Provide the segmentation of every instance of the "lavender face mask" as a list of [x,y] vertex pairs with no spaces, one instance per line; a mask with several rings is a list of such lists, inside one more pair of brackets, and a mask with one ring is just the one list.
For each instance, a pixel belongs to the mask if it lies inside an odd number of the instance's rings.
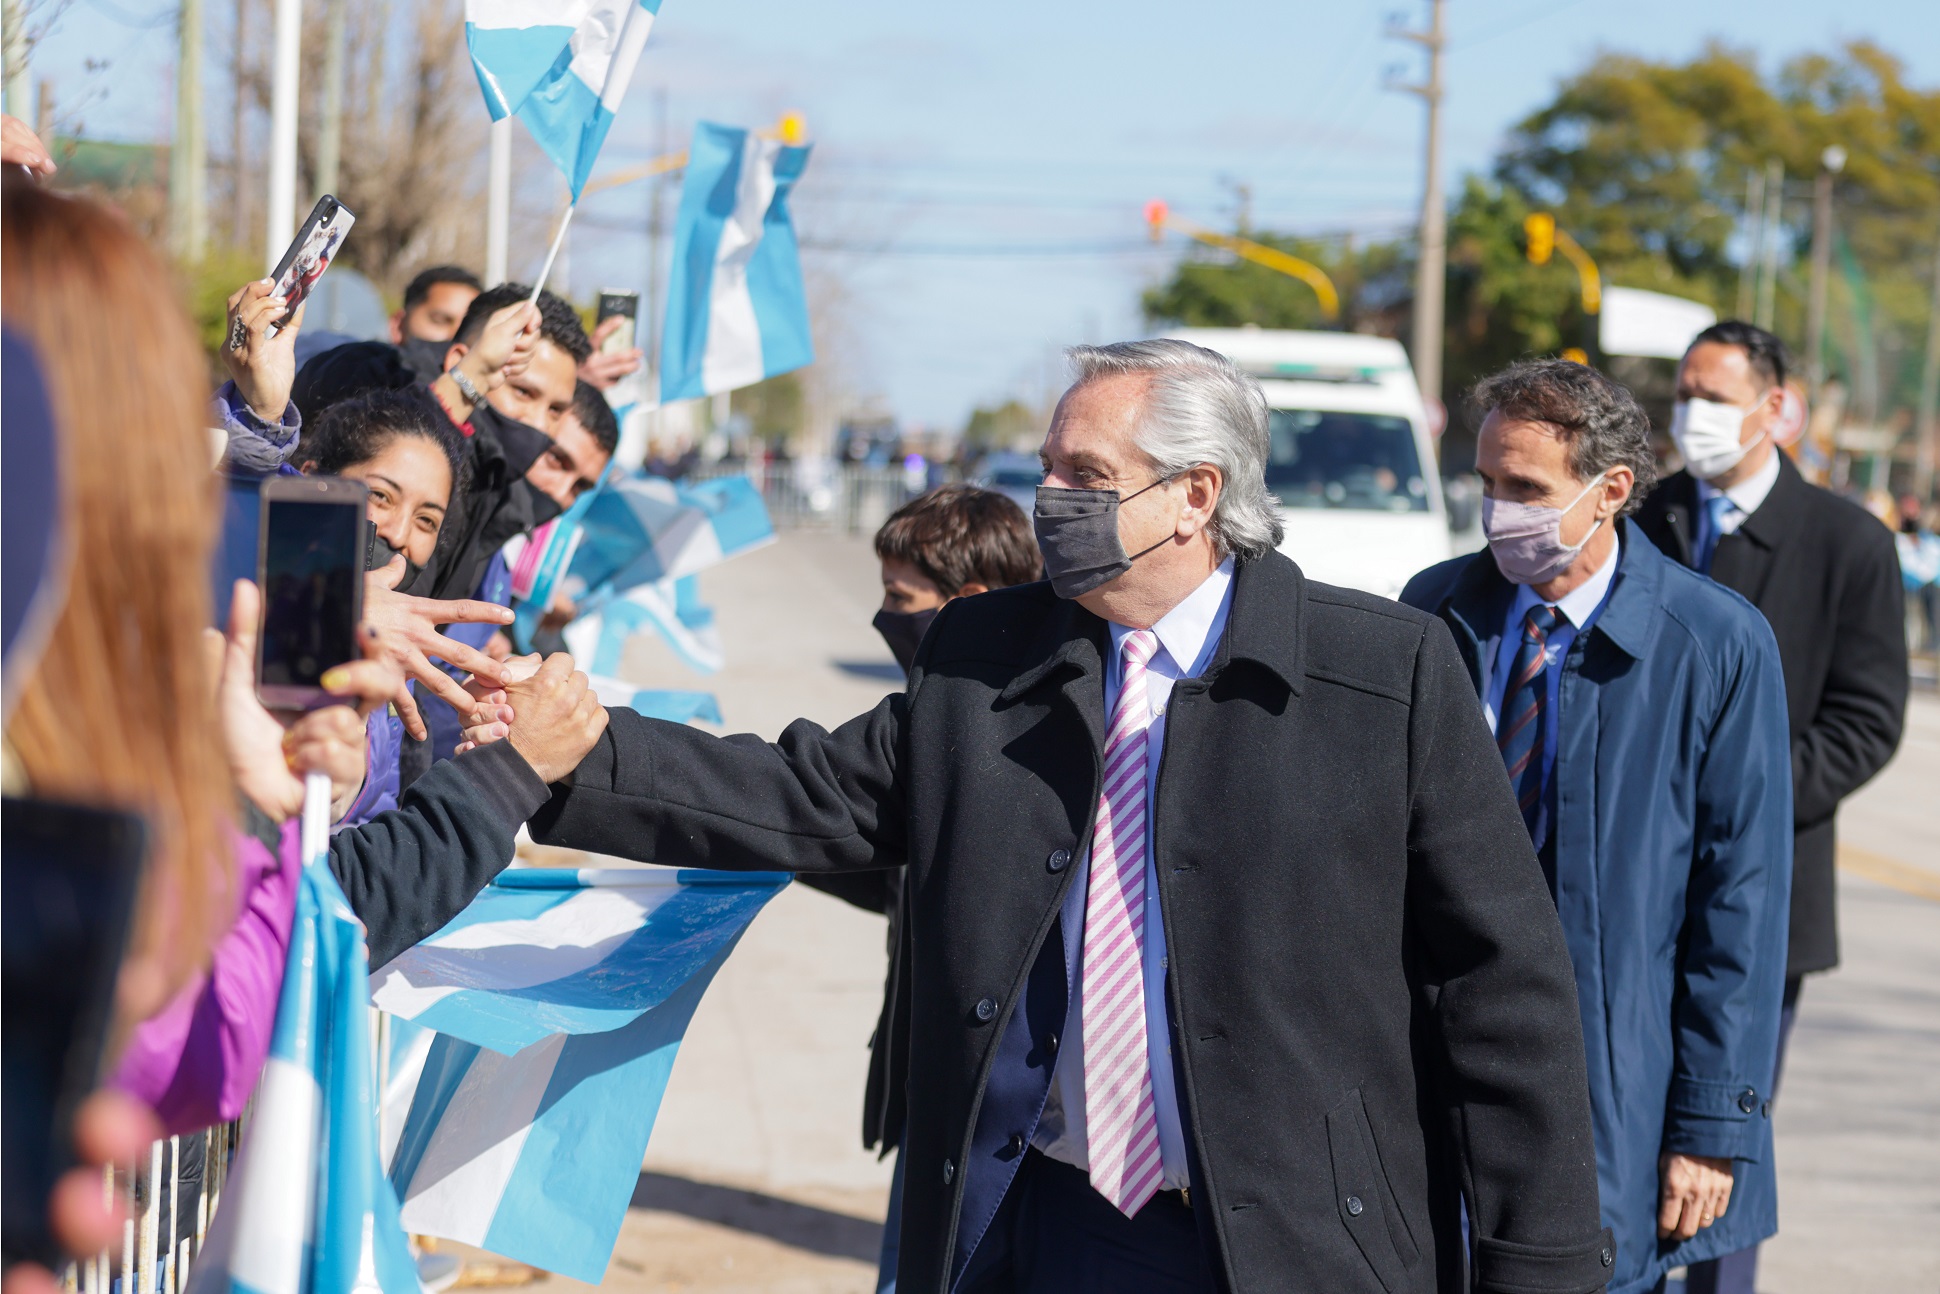
[[1603,481],[1606,474],[1600,474],[1569,504],[1562,508],[1497,500],[1484,496],[1481,505],[1482,526],[1496,562],[1504,577],[1517,584],[1538,584],[1550,580],[1567,568],[1603,523],[1600,519],[1575,546],[1561,542],[1560,527],[1564,516]]

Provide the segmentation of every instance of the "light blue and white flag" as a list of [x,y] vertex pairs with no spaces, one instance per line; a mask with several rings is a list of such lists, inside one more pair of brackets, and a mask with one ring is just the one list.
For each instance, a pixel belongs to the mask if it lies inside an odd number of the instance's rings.
[[681,1037],[708,983],[759,909],[791,879],[786,875],[634,868],[609,870],[521,869],[506,871],[449,925],[378,972],[373,1000],[381,1009],[435,1031],[390,1165],[406,1225],[415,1232],[450,1238],[585,1281],[599,1282],[612,1254]]
[[745,130],[701,121],[692,139],[678,212],[661,360],[661,402],[725,392],[804,366],[813,360],[806,295],[787,197],[806,166],[810,147],[789,145]]
[[580,534],[563,587],[576,602],[619,595],[639,585],[676,580],[773,541],[775,531],[761,495],[745,477],[723,478],[685,486],[642,473],[609,478],[579,519]]
[[711,610],[698,601],[696,576],[678,580],[638,586],[618,596],[601,600],[563,631],[568,650],[594,676],[617,677],[622,669],[626,644],[636,635],[649,630],[656,632],[681,661],[703,677],[720,671],[726,665],[725,650]]
[[493,120],[515,114],[567,178],[577,202],[647,40],[661,0],[466,0],[466,38],[477,76]]
[[327,856],[329,782],[315,775],[306,787],[304,857],[293,930],[270,1050],[231,1179],[188,1282],[192,1294],[419,1294],[417,1270],[400,1223],[398,1201],[380,1163],[374,1066],[370,1049],[369,976],[364,931],[330,870]]

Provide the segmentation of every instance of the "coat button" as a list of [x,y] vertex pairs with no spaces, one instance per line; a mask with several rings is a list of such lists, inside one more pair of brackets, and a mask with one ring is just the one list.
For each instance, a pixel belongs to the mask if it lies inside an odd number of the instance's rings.
[[1046,1046],[1047,1051],[1053,1056],[1056,1054],[1059,1043],[1058,1035],[1054,1032],[1048,1036]]
[[1070,864],[1072,858],[1071,851],[1061,848],[1051,852],[1047,858],[1046,863],[1048,870],[1053,874],[1061,872]]
[[977,1019],[981,1022],[987,1023],[994,1019],[997,1012],[997,1003],[991,997],[984,997],[977,1002],[974,1009]]
[[1349,1216],[1359,1217],[1364,1211],[1364,1204],[1360,1197],[1351,1195],[1346,1198],[1345,1205]]
[[1025,1148],[1024,1135],[1020,1132],[1014,1132],[1011,1136],[1008,1143],[1008,1149],[1011,1156],[1016,1157],[1021,1155]]
[[1606,1246],[1600,1250],[1599,1258],[1601,1265],[1607,1268],[1613,1266],[1615,1256],[1613,1251],[1610,1247]]
[[942,1171],[942,1176],[943,1182],[946,1186],[952,1183],[954,1176],[954,1163],[947,1159],[943,1162]]
[[1737,1103],[1742,1112],[1750,1114],[1757,1110],[1759,1102],[1757,1094],[1754,1089],[1747,1088],[1738,1096]]

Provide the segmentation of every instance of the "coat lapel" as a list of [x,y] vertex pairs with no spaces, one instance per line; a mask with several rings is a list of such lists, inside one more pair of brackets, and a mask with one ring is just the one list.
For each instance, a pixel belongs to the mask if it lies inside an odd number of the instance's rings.
[[1732,535],[1721,541],[1713,560],[1712,578],[1761,607],[1778,550],[1791,536],[1802,533],[1800,507],[1808,487],[1787,455],[1779,453],[1779,476],[1765,500]]
[[1693,540],[1697,505],[1697,482],[1687,471],[1680,471],[1656,486],[1663,503],[1663,513],[1669,540],[1665,555],[1688,567],[1694,566]]

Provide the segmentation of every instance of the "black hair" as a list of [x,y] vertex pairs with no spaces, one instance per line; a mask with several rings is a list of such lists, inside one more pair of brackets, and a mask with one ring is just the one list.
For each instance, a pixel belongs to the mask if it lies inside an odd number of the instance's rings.
[[1769,386],[1783,386],[1790,366],[1784,343],[1773,333],[1749,323],[1736,319],[1720,321],[1706,328],[1693,339],[1689,349],[1703,343],[1712,343],[1743,348],[1751,369]]
[[[543,338],[570,355],[576,365],[585,361],[591,353],[591,344],[577,313],[566,301],[549,291],[541,291],[538,301],[541,318],[540,330]],[[530,285],[507,283],[484,291],[471,303],[453,339],[456,344],[475,345],[492,315],[509,306],[523,303],[532,296]]]
[[292,387],[292,397],[306,429],[331,406],[349,398],[375,390],[392,390],[410,386],[418,379],[394,347],[379,341],[351,342],[314,355],[299,369]]
[[455,512],[469,482],[469,458],[464,440],[428,389],[413,386],[401,389],[369,391],[331,405],[312,422],[306,422],[294,461],[309,464],[319,474],[338,475],[345,469],[371,460],[397,439],[411,435],[433,442],[442,452],[451,470],[452,485],[448,515]]
[[1490,414],[1553,426],[1565,442],[1572,474],[1586,483],[1618,465],[1630,467],[1635,480],[1623,512],[1635,511],[1657,480],[1658,470],[1651,444],[1649,417],[1629,390],[1590,366],[1563,359],[1520,361],[1480,381],[1468,397],[1475,426],[1479,428]]
[[408,311],[426,302],[433,287],[443,284],[456,284],[477,291],[483,291],[482,281],[474,274],[458,265],[445,264],[431,267],[419,272],[406,287],[403,298],[403,310]]
[[587,381],[581,380],[576,385],[572,406],[572,411],[576,419],[608,456],[616,452],[620,432],[617,419],[603,392]]

